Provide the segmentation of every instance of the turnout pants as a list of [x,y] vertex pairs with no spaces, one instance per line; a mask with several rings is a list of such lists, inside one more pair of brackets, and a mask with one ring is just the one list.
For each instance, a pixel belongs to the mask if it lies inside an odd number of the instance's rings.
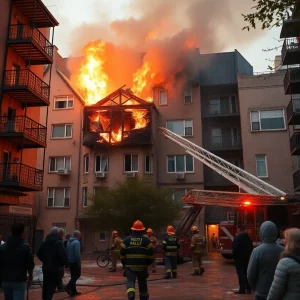
[[192,252],[191,257],[192,255],[192,262],[195,273],[199,273],[201,271],[199,270],[204,270],[204,269],[202,261],[201,253],[198,253]]
[[172,273],[173,278],[176,278],[177,276],[177,254],[176,252],[176,256],[164,256],[165,267],[166,271],[166,275],[169,279],[170,278]]
[[116,270],[117,266],[117,263],[120,258],[120,250],[112,250],[112,270]]
[[45,300],[51,300],[56,289],[57,284],[59,279],[60,274],[60,270],[43,270],[43,280],[42,299]]
[[71,278],[67,286],[67,289],[70,290],[71,295],[73,295],[77,293],[76,285],[76,281],[80,278],[81,274],[81,268],[79,264],[77,263],[69,262],[69,267]]
[[147,268],[143,271],[134,271],[128,268],[126,269],[127,287],[127,291],[128,299],[135,299],[135,294],[136,292],[135,287],[136,279],[138,280],[139,292],[140,300],[148,300],[149,298],[148,290],[147,285],[147,279],[148,275]]
[[248,261],[236,261],[236,269],[238,277],[239,283],[239,290],[242,291],[248,290],[249,292],[251,289],[251,288],[249,284],[247,279],[247,275]]

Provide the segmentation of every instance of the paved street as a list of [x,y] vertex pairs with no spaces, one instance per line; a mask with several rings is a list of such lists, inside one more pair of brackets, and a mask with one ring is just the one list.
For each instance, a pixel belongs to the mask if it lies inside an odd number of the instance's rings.
[[[254,295],[235,295],[231,290],[237,288],[237,278],[233,262],[225,260],[217,254],[213,254],[204,258],[205,267],[206,271],[203,276],[191,276],[192,266],[190,262],[184,264],[179,266],[179,275],[178,279],[166,280],[161,279],[164,274],[164,267],[159,264],[157,273],[149,276],[149,285],[150,299],[158,299],[162,300],[179,299],[215,300],[220,299],[240,299],[247,300],[254,299]],[[122,276],[122,271],[120,267],[117,273],[108,273],[108,269],[102,269],[97,266],[95,256],[84,257],[82,264],[83,268],[78,290],[82,292],[82,295],[73,298],[80,300],[113,299],[127,299],[126,295],[125,280]],[[29,300],[41,300],[41,290],[40,286],[33,286],[29,292]],[[55,300],[69,299],[67,293],[59,293],[54,296]],[[35,272],[35,280],[42,279],[40,266],[37,266]],[[65,277],[65,282],[68,282],[68,272]]]

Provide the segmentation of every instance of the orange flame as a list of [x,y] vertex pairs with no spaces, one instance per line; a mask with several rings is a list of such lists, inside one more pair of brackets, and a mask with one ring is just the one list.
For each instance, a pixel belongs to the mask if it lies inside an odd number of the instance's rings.
[[104,65],[105,47],[105,42],[101,41],[90,42],[83,50],[84,54],[84,59],[80,69],[80,73],[78,77],[79,89],[82,93],[85,99],[86,104],[90,105],[94,104],[98,101],[103,98],[107,95],[107,90],[108,76],[104,71],[103,63]]
[[147,35],[145,39],[146,43],[148,41],[155,40],[158,36],[158,35],[157,31],[153,30],[154,31],[150,31]]

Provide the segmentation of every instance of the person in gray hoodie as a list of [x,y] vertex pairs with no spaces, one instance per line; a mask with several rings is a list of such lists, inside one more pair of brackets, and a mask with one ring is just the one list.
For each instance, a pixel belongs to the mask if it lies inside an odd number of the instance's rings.
[[67,293],[71,296],[80,295],[81,293],[77,291],[76,286],[76,281],[80,278],[81,274],[81,246],[80,241],[81,235],[80,231],[76,230],[73,235],[73,236],[69,241],[67,245],[67,249],[66,249],[68,260],[68,265],[70,270],[71,278],[66,288]]
[[252,253],[250,259],[247,272],[248,281],[252,289],[256,291],[256,300],[266,300],[273,280],[277,264],[280,259],[280,254],[283,252],[284,248],[276,243],[276,241],[278,234],[278,230],[276,226],[273,222],[269,221],[265,221],[260,228],[260,233],[261,245],[255,248]]

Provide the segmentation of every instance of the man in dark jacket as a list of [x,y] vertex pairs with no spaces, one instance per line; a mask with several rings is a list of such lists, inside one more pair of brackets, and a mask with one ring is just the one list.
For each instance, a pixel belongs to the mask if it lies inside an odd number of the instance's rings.
[[250,258],[253,248],[253,243],[245,229],[244,225],[239,225],[239,232],[233,241],[233,258],[236,264],[236,269],[239,281],[239,290],[233,292],[237,294],[242,294],[251,293],[251,288],[248,282],[247,277],[247,270]]
[[59,231],[57,227],[53,227],[50,233],[42,244],[37,254],[38,258],[42,261],[43,265],[42,267],[43,273],[43,285],[42,300],[51,300],[55,291],[58,281],[60,277],[60,270],[62,266],[67,266],[67,257],[61,240],[58,235],[58,231]]
[[[24,230],[24,224],[20,223],[16,223],[11,226],[11,230],[12,236],[9,237],[6,243],[0,246],[0,277],[2,280],[2,287],[3,285],[5,299],[9,300],[14,299],[25,299],[26,284],[26,280],[31,281],[33,277],[34,262],[30,247],[29,245],[25,243],[22,237]],[[28,278],[26,277],[28,272]]]

